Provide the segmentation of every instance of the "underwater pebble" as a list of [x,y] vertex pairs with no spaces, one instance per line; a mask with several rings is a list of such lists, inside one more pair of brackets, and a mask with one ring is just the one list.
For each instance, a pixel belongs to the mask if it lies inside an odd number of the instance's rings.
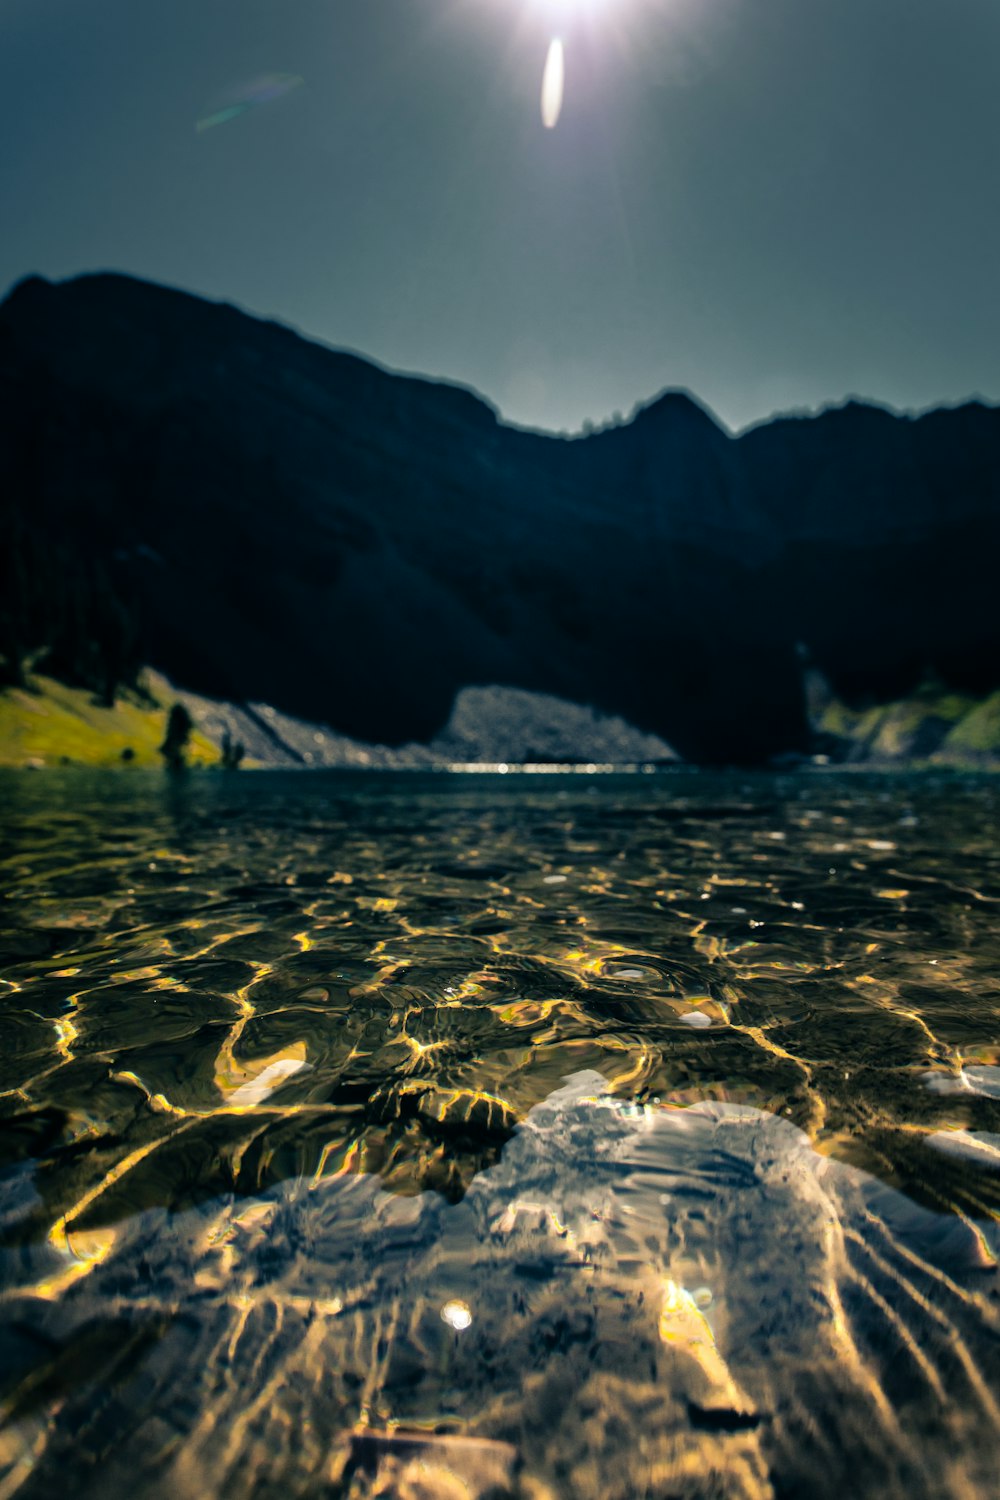
[[459,1300],[451,1300],[442,1307],[440,1316],[444,1322],[457,1331],[463,1331],[471,1325],[472,1317],[471,1312],[467,1304]]
[[679,1018],[684,1024],[698,1028],[706,1028],[711,1027],[712,1023],[710,1018],[703,1013],[698,1011],[694,1011],[682,1014]]

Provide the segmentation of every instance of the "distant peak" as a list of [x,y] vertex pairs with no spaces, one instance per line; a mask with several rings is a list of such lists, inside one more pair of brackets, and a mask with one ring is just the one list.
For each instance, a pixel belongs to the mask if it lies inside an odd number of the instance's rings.
[[717,433],[723,430],[716,417],[687,390],[672,388],[663,391],[638,409],[633,419],[635,424],[654,425],[660,430],[665,426],[710,428]]
[[10,305],[31,302],[40,296],[44,296],[53,290],[54,283],[38,274],[30,274],[14,284],[0,305]]

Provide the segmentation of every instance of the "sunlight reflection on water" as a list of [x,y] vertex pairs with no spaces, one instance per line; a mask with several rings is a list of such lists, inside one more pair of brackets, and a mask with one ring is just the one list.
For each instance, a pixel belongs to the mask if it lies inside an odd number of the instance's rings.
[[[824,774],[761,778],[674,773],[645,777],[244,776],[7,778],[0,936],[1,1359],[7,1418],[0,1434],[0,1492],[34,1500],[68,1484],[75,1495],[309,1494],[328,1479],[343,1494],[404,1493],[403,1471],[432,1461],[475,1494],[475,1471],[536,1496],[735,1495],[988,1495],[998,1435],[998,982],[996,794],[992,780]],[[400,1427],[493,1441],[415,1450],[378,1438]]]

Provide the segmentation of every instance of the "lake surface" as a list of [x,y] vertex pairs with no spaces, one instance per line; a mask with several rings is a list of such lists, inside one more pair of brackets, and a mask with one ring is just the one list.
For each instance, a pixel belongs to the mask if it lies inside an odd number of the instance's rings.
[[829,772],[770,777],[679,772],[644,775],[10,775],[0,779],[0,1497],[437,1497],[519,1494],[529,1500],[731,1497],[995,1497],[1000,1446],[1000,862],[995,779]]

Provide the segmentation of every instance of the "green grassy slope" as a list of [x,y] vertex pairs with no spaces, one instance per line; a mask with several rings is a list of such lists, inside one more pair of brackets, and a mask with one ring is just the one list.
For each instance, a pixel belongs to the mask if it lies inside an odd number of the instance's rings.
[[957,723],[944,740],[940,755],[968,759],[1000,761],[1000,690],[976,705]]
[[[122,693],[112,709],[98,705],[88,690],[70,687],[44,675],[30,677],[28,688],[6,688],[0,692],[0,766],[43,768],[69,764],[92,766],[164,766],[158,747],[163,741],[167,716],[173,697],[166,682],[153,673],[146,673],[141,694]],[[217,747],[195,728],[189,740],[186,758],[190,765],[218,765],[221,756]]]
[[983,700],[926,684],[907,698],[855,711],[832,696],[813,714],[813,729],[840,742],[842,757],[852,762],[901,763],[965,766],[1000,765],[1000,691]]

